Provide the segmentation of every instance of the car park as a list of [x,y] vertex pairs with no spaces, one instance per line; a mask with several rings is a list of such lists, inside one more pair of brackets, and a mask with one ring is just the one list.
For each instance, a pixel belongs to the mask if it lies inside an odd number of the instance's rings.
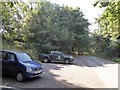
[[69,63],[74,61],[74,57],[70,55],[67,55],[59,51],[51,51],[50,54],[41,54],[39,55],[39,59],[43,62],[47,63],[48,62],[54,61],[63,62],[67,64],[69,64]]
[[3,76],[4,74],[16,77],[17,81],[24,81],[26,77],[27,78],[30,78],[37,77],[41,75],[43,71],[42,66],[42,64],[34,60],[30,55],[25,52],[19,52],[8,50],[0,50],[0,62],[2,62],[2,72]]

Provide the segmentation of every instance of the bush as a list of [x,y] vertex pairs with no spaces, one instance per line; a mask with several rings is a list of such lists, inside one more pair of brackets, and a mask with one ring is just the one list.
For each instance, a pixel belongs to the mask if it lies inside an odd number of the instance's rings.
[[114,61],[120,63],[120,58],[116,57],[117,58],[113,58],[112,61]]
[[[35,48],[31,46],[30,48],[25,48],[25,43],[21,42],[14,41],[14,43],[8,42],[7,43],[4,39],[4,43],[3,41],[1,45],[2,46],[2,50],[11,50],[15,51],[26,52],[30,54],[34,59],[38,60],[38,54]],[[30,46],[30,45],[29,44],[29,46]]]

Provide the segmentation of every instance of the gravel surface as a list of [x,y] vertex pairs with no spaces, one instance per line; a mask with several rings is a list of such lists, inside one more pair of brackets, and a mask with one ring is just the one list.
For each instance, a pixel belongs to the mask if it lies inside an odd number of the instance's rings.
[[75,61],[71,64],[67,65],[62,63],[43,63],[44,73],[38,78],[28,79],[23,82],[17,82],[14,78],[6,76],[4,76],[2,81],[3,85],[8,86],[10,86],[18,88],[118,88],[118,64],[111,61],[96,57],[92,56],[81,56],[77,58],[75,58]]

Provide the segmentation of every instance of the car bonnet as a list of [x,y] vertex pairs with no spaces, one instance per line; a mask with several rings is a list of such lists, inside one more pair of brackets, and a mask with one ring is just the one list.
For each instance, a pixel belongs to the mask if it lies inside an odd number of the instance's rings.
[[29,62],[19,62],[22,64],[27,67],[34,68],[42,66],[41,65],[41,64],[35,61],[31,61]]

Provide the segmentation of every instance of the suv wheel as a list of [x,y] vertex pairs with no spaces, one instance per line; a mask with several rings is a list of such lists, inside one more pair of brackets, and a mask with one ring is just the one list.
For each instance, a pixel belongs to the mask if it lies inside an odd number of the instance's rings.
[[43,62],[44,60],[44,63],[48,63],[49,62],[48,58],[44,58]]
[[20,73],[17,73],[16,77],[17,81],[19,81],[20,82],[25,80],[24,76],[22,72],[18,72]]
[[65,63],[68,64],[70,63],[70,60],[69,59],[65,59]]

